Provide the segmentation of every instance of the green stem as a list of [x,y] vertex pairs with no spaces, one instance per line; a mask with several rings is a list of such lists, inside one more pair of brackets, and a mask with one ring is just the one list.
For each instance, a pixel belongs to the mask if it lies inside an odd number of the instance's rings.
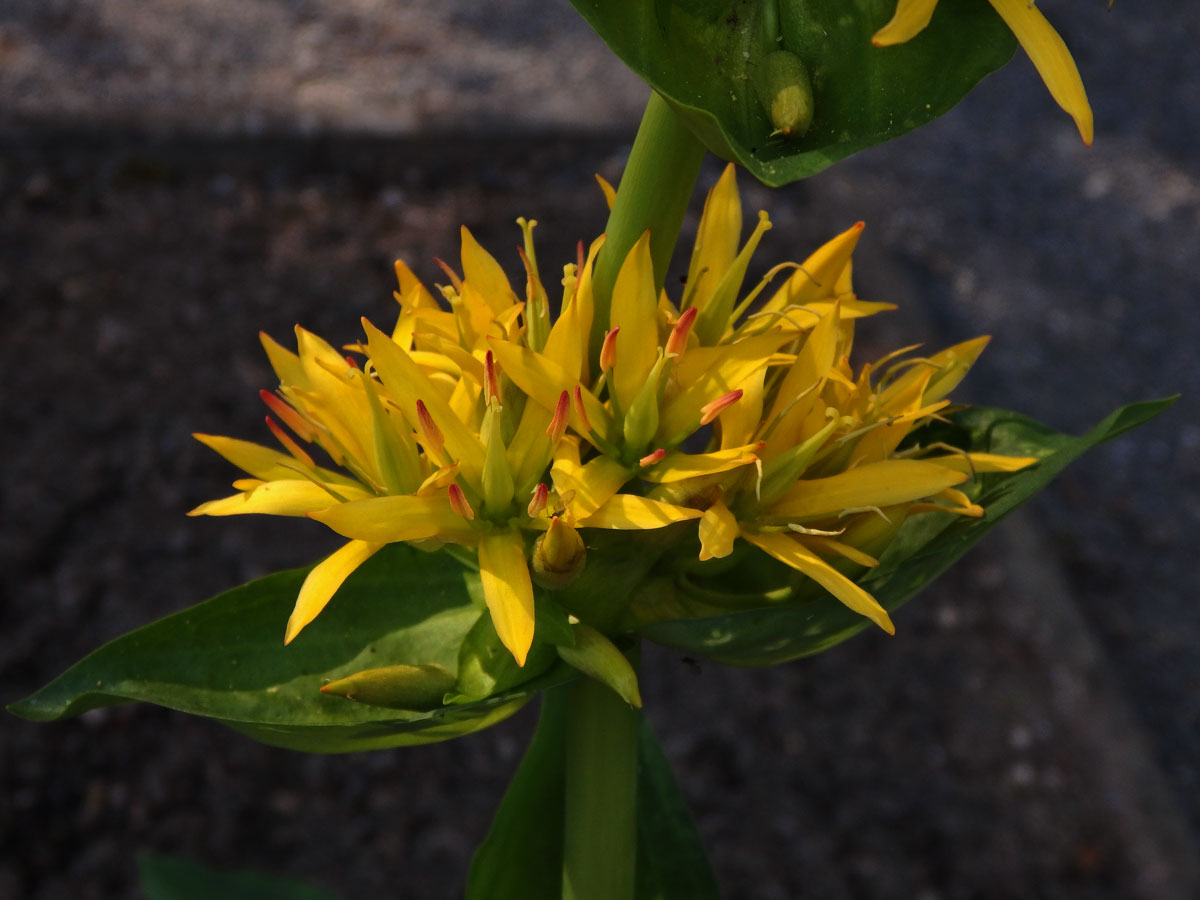
[[567,688],[565,807],[563,846],[563,900],[634,900],[637,847],[637,738],[640,712],[629,706],[608,687],[590,678],[579,679]]
[[595,372],[604,335],[608,327],[612,293],[620,267],[629,251],[647,228],[651,233],[650,246],[655,278],[656,292],[661,290],[684,216],[700,170],[705,148],[663,98],[655,92],[649,99],[617,192],[606,228],[606,242],[597,259],[594,276],[595,316],[589,343],[592,368]]

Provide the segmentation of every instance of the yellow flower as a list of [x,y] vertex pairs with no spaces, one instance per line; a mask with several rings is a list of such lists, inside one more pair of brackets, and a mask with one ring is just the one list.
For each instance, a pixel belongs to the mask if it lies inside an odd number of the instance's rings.
[[[1063,40],[1045,18],[1032,0],[988,0],[1026,51],[1056,102],[1074,119],[1084,143],[1090,146],[1093,138],[1093,116],[1077,67]],[[893,18],[873,36],[872,43],[881,47],[906,42],[923,30],[930,20],[938,0],[899,0]]]
[[[348,576],[387,543],[403,541],[456,544],[475,551],[484,597],[499,638],[523,666],[534,633],[534,601],[525,534],[552,531],[558,544],[570,544],[569,526],[647,529],[698,517],[700,512],[618,492],[631,474],[611,467],[577,465],[548,488],[546,474],[552,461],[557,469],[578,458],[578,440],[566,435],[571,409],[568,379],[544,409],[524,396],[502,369],[516,340],[540,342],[557,365],[574,366],[576,387],[584,357],[591,305],[590,276],[593,257],[568,279],[573,300],[552,330],[529,236],[534,223],[521,223],[526,233],[527,293],[520,303],[499,264],[463,228],[462,277],[446,267],[452,285],[441,289],[450,311],[443,309],[402,263],[397,263],[400,315],[390,336],[364,320],[365,342],[348,348],[366,357],[361,364],[299,327],[295,354],[264,335],[262,341],[280,382],[279,392],[261,394],[274,416],[266,421],[283,450],[210,434],[196,437],[251,476],[234,483],[239,493],[198,506],[191,515],[267,514],[309,516],[351,540],[313,569],[303,585],[284,635],[288,643],[319,614]],[[337,469],[319,465],[302,443],[322,452]]]

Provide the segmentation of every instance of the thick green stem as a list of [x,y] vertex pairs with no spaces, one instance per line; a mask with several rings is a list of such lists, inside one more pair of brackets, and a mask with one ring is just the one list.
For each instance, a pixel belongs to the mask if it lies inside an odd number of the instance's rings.
[[609,320],[612,292],[620,267],[629,251],[644,232],[649,229],[656,290],[661,290],[684,216],[700,170],[705,148],[660,95],[652,93],[646,108],[619,186],[606,228],[606,242],[597,259],[594,277],[595,316],[590,337],[590,354],[594,372]]
[[634,900],[637,847],[637,739],[640,712],[629,706],[608,687],[590,678],[581,678],[569,686],[567,700],[565,798],[562,900]]

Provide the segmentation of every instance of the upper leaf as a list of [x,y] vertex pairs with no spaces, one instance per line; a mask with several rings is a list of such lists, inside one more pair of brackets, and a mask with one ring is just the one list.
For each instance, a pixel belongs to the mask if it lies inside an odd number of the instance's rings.
[[[870,38],[894,13],[894,0],[599,0],[571,0],[579,12],[629,67],[672,103],[701,140],[722,157],[739,162],[767,185],[779,186],[814,174],[854,152],[899,136],[947,112],[985,75],[1009,61],[1017,44],[1011,33],[985,0],[941,0],[927,29],[907,44],[884,48],[873,47]],[[803,136],[777,134],[768,106],[789,85],[775,84],[781,70],[766,63],[768,55],[783,49],[806,66],[811,79],[812,122]]]
[[[1155,417],[1175,401],[1169,398],[1119,408],[1083,437],[1070,437],[1016,413],[988,408],[971,408],[954,415],[949,424],[934,423],[920,438],[923,442],[940,441],[974,451],[1036,456],[1041,460],[1037,465],[1015,473],[980,475],[977,500],[986,509],[985,517],[977,519],[927,513],[908,520],[880,558],[879,564],[858,580],[889,611],[897,608],[935,578],[1005,516],[1050,482],[1064,467],[1087,450]],[[651,640],[722,663],[752,666],[770,665],[823,651],[864,629],[869,622],[817,587],[763,554],[755,554],[752,563],[710,581],[698,598],[711,612],[700,618],[677,618],[644,626],[638,631]],[[714,604],[752,607],[724,614],[712,614]],[[768,605],[767,596],[774,588],[777,596],[791,593],[792,601]],[[729,593],[727,603],[718,590],[727,585],[736,586],[737,594]]]

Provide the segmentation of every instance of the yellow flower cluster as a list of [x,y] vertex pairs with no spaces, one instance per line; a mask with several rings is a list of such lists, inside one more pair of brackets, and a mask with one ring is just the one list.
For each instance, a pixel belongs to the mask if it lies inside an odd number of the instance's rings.
[[[447,267],[440,304],[403,263],[397,263],[399,319],[389,335],[364,320],[365,340],[344,354],[299,327],[296,353],[262,336],[280,387],[262,395],[272,414],[267,421],[282,450],[211,434],[196,436],[250,476],[234,483],[238,493],[193,509],[192,515],[259,513],[312,517],[350,540],[310,572],[287,625],[285,643],[316,617],[351,572],[388,542],[458,545],[477,557],[483,594],[499,638],[523,665],[534,634],[534,580],[551,589],[569,582],[585,564],[587,529],[653,529],[697,519],[703,559],[727,556],[740,537],[819,583],[851,608],[892,631],[886,611],[833,564],[840,559],[865,567],[905,516],[930,510],[982,515],[957,487],[978,472],[1016,470],[1033,460],[918,447],[897,451],[913,429],[937,415],[986,342],[981,338],[928,357],[887,358],[854,374],[848,361],[855,320],[890,307],[857,299],[851,290],[851,257],[862,223],[835,238],[801,264],[777,265],[752,291],[742,292],[750,257],[770,223],[763,212],[749,241],[741,246],[742,213],[731,165],[707,198],[683,296],[677,305],[655,289],[647,235],[637,242],[619,270],[597,367],[589,363],[588,344],[594,316],[592,271],[603,237],[563,269],[561,311],[553,318],[532,245],[533,222],[519,221],[525,236],[525,299],[517,297],[500,265],[463,229],[460,274]],[[785,283],[763,301],[767,286],[786,271]]]

